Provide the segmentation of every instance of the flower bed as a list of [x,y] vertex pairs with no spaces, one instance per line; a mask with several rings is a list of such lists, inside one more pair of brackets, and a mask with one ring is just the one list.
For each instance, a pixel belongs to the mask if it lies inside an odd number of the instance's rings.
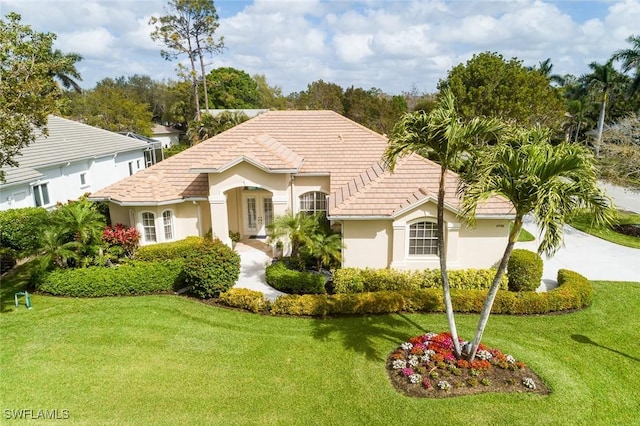
[[[533,371],[510,355],[503,354],[499,349],[489,348],[481,344],[474,360],[470,362],[464,359],[456,359],[453,350],[453,341],[450,333],[428,333],[423,335],[410,338],[390,354],[387,360],[387,369],[391,382],[397,390],[409,396],[438,398],[485,392],[527,392],[543,394],[550,394],[549,390]],[[466,343],[460,339],[461,348]]]

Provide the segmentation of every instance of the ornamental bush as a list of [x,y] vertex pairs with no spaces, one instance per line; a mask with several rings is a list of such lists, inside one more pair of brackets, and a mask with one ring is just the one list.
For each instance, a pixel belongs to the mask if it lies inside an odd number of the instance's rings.
[[220,303],[229,306],[247,310],[253,312],[263,312],[268,311],[270,307],[270,303],[264,296],[262,292],[241,288],[232,288],[227,291],[220,293],[219,298]]
[[208,298],[215,297],[231,288],[238,279],[240,272],[240,258],[238,254],[218,239],[211,241],[203,240],[202,244],[196,246],[194,250],[187,257],[184,262],[182,277],[186,286],[197,296],[201,298]]
[[186,259],[198,251],[208,240],[201,237],[192,236],[185,239],[173,242],[160,243],[156,244],[148,245],[141,247],[136,250],[134,258],[143,261],[151,261],[166,260],[178,258]]
[[[270,313],[280,315],[299,315],[318,316],[352,314],[390,313],[403,312],[444,312],[444,307],[441,289],[431,289],[369,292],[328,295],[291,295],[281,296],[273,302]],[[540,314],[579,309],[590,306],[593,296],[591,284],[585,277],[572,271],[562,270],[558,272],[559,287],[548,292],[539,293],[532,291],[513,292],[498,290],[492,309],[493,314]],[[483,306],[488,290],[475,290],[451,289],[453,311],[461,313],[479,313]]]
[[537,253],[523,249],[514,249],[508,262],[507,268],[508,282],[508,287],[510,291],[534,291],[540,286],[543,270],[543,262],[541,258]]
[[[442,282],[439,269],[429,269],[421,271],[402,271],[391,269],[376,269],[342,268],[334,271],[334,293],[351,293],[392,290],[414,290],[430,288],[442,288]],[[452,270],[448,272],[450,287],[458,289],[489,289],[496,273],[495,269],[465,269],[463,270]],[[507,277],[503,276],[500,287],[503,291],[507,289]]]
[[309,272],[303,272],[290,269],[282,262],[278,262],[270,265],[266,269],[266,280],[269,285],[280,291],[291,294],[322,294],[326,292],[325,287],[325,277],[321,274]]
[[180,273],[182,269],[182,260],[159,262],[146,262],[134,261],[112,267],[105,267],[97,266],[85,268],[55,270],[50,272],[43,272],[38,278],[36,286],[37,290],[54,295],[72,297],[99,297],[137,295],[170,292],[180,287]]
[[38,248],[38,237],[42,233],[42,229],[49,216],[47,211],[43,208],[37,208],[30,207],[26,208],[11,209],[4,211],[0,211],[0,246],[4,248],[10,248],[16,251],[18,257],[32,253]]
[[14,249],[6,247],[0,247],[0,274],[3,274],[14,267],[18,261],[16,260],[17,254]]

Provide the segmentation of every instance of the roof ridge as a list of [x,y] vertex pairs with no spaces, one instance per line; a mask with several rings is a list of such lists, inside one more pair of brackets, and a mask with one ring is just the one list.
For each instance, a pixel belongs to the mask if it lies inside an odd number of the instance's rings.
[[252,139],[285,163],[296,169],[300,167],[305,159],[286,145],[267,133],[263,133],[252,138]]

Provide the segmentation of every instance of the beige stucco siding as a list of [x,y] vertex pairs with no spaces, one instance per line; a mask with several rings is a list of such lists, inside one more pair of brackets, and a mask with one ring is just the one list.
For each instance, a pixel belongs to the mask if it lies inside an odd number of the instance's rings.
[[363,268],[367,267],[384,268],[388,267],[390,263],[391,235],[392,234],[391,221],[383,220],[374,220],[366,221],[343,221],[343,242],[345,246],[343,253],[343,267],[358,267]]
[[508,240],[509,225],[509,221],[505,219],[480,219],[474,228],[469,228],[463,225],[460,230],[460,235],[461,243],[459,249],[459,254],[460,264],[467,268],[485,268],[495,266],[502,256]]

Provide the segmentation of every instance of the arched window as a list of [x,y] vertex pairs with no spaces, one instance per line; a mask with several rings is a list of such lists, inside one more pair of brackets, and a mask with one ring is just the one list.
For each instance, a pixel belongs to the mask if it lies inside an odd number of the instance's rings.
[[164,238],[166,241],[173,240],[174,236],[173,227],[173,214],[171,210],[165,210],[162,214],[163,220]]
[[308,192],[300,196],[300,211],[305,213],[314,214],[320,212],[326,213],[327,209],[327,197],[325,193],[317,191],[313,192]]
[[438,249],[437,245],[438,241],[436,223],[423,221],[411,224],[409,230],[409,255],[438,255]]
[[157,240],[156,236],[155,219],[155,215],[150,212],[143,212],[142,215],[142,219],[143,233],[145,242],[156,242]]

